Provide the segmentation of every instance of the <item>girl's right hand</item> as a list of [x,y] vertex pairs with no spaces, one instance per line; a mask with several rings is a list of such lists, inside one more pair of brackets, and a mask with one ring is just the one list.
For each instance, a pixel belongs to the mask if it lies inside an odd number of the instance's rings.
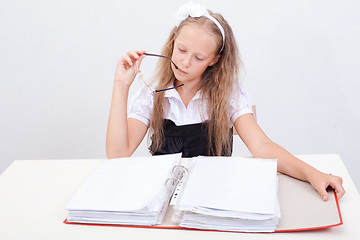
[[142,50],[138,50],[136,51],[131,51],[127,52],[124,56],[120,58],[117,64],[116,68],[114,81],[120,82],[125,85],[129,87],[131,87],[130,86],[134,80],[140,68],[141,62],[145,56],[144,53],[146,52]]

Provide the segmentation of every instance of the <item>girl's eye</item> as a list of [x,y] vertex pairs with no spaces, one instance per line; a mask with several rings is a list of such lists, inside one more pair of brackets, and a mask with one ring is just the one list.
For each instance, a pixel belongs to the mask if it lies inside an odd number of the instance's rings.
[[201,61],[204,59],[197,57],[196,58],[195,56],[196,60]]
[[185,50],[180,48],[179,49],[180,52],[185,52]]

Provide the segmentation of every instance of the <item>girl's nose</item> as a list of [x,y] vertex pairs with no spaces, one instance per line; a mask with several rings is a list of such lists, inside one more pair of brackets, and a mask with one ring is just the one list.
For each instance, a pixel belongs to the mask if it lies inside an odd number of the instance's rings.
[[182,61],[182,63],[183,67],[187,68],[190,67],[191,63],[191,56],[185,56]]

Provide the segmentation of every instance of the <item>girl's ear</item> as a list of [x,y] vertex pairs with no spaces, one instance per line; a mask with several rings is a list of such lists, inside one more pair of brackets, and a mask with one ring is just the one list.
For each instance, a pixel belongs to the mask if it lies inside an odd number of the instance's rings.
[[210,62],[209,66],[212,66],[217,63],[219,59],[221,56],[219,53],[218,55],[214,57],[212,61]]

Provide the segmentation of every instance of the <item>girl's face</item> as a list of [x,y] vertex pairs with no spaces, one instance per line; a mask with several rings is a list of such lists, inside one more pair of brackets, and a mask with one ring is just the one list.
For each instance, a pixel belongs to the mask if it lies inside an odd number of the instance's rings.
[[213,36],[209,34],[205,28],[200,26],[192,25],[185,25],[177,35],[174,44],[172,59],[179,68],[180,69],[176,69],[172,64],[172,69],[177,80],[181,82],[192,81],[200,81],[203,73],[209,65],[210,67],[217,62],[220,56],[221,55],[216,55],[215,51],[217,50],[216,42]]

